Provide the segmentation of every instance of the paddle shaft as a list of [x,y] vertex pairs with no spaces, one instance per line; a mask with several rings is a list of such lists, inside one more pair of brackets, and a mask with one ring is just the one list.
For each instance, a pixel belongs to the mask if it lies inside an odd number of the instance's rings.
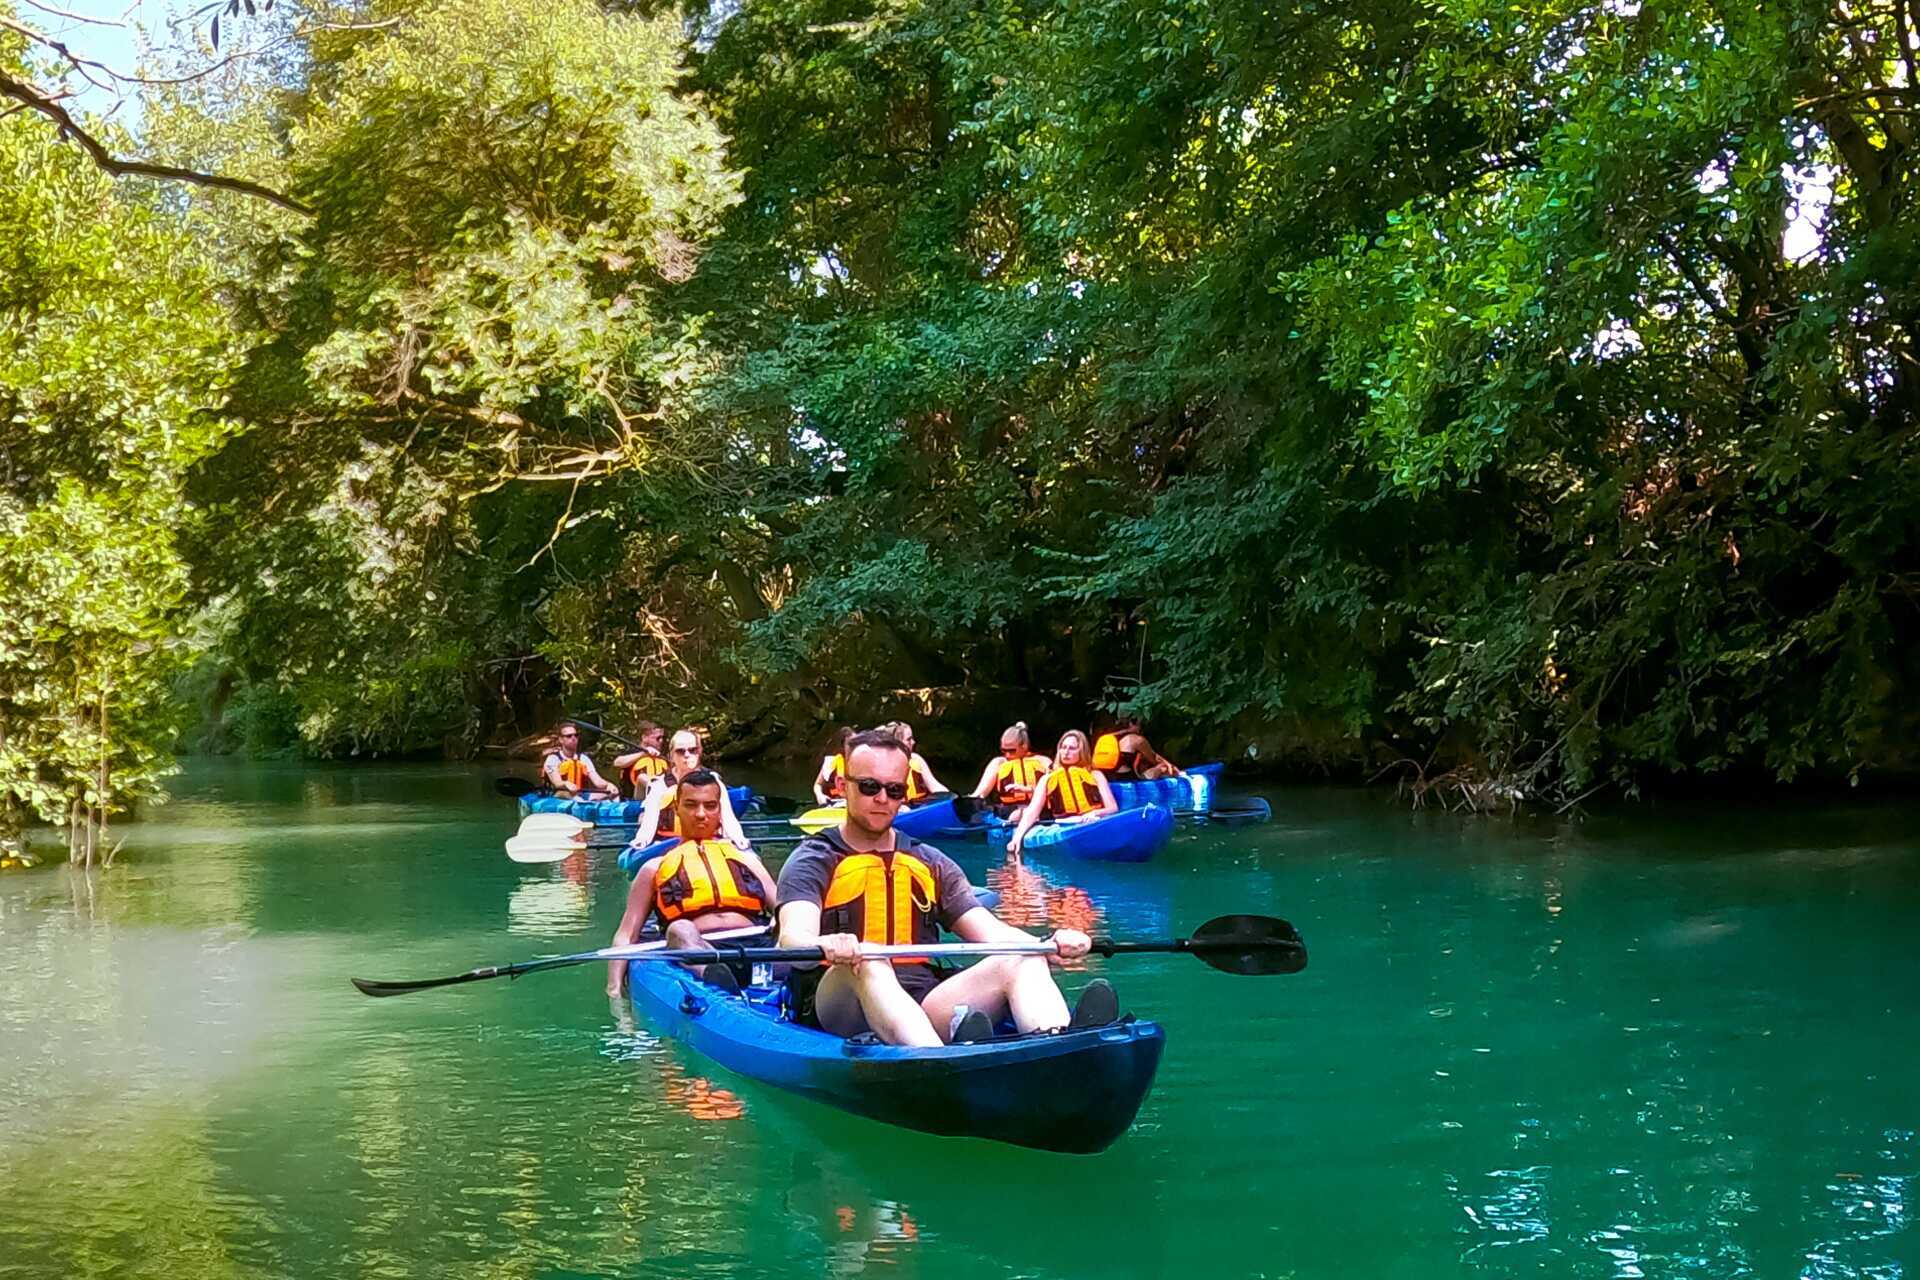
[[[1132,941],[1092,938],[1090,952],[1106,957],[1131,954],[1176,953],[1233,953],[1268,949],[1298,951],[1305,949],[1296,939],[1255,939],[1224,937]],[[1059,948],[1051,939],[1034,939],[1029,942],[1010,941],[914,944],[861,944],[860,952],[862,959],[959,958],[1004,955],[1056,955]],[[725,959],[758,963],[818,963],[825,959],[820,947],[749,947],[731,946],[714,950],[659,950],[631,958],[688,963],[711,961],[717,953]]]
[[[524,974],[601,961],[638,958],[661,951],[667,945],[661,940],[496,966],[477,968],[466,973],[442,978],[412,981],[384,982],[351,979],[354,985],[369,996],[381,997],[501,977],[514,978]],[[753,926],[715,932],[706,936],[715,941],[744,938],[766,933],[769,926]],[[711,961],[716,953],[702,950],[674,953],[696,955]]]

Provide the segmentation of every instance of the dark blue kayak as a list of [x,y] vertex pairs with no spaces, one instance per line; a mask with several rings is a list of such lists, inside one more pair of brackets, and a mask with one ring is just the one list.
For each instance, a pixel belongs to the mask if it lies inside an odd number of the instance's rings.
[[1177,811],[1204,811],[1210,807],[1224,766],[1218,762],[1193,766],[1186,770],[1186,776],[1144,781],[1124,781],[1108,778],[1117,806],[1123,810],[1137,808],[1149,803],[1157,803]]
[[785,1020],[781,988],[749,987],[741,996],[722,993],[672,963],[629,961],[629,998],[659,1031],[744,1076],[851,1113],[930,1134],[974,1137],[1051,1151],[1092,1154],[1108,1147],[1128,1129],[1153,1083],[1166,1038],[1158,1024],[1128,1019],[1104,1028],[1007,1037],[985,1042],[922,1049],[843,1039]]
[[[529,793],[519,799],[521,817],[546,813],[562,813],[596,825],[636,825],[640,822],[644,807],[641,800],[582,800],[549,794]],[[755,798],[750,786],[728,787],[729,800],[737,814],[748,812],[752,807]]]

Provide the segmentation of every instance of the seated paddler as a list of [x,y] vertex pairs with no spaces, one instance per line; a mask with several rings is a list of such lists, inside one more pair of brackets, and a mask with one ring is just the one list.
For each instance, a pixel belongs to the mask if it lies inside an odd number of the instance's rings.
[[924,758],[916,752],[912,725],[903,721],[894,721],[876,727],[882,731],[888,732],[902,743],[909,755],[909,770],[906,782],[908,787],[907,804],[916,805],[936,795],[948,793],[949,789],[937,778]]
[[1123,781],[1153,780],[1184,775],[1182,770],[1157,752],[1144,735],[1140,721],[1133,717],[1123,717],[1109,730],[1100,734],[1093,744],[1092,766],[1106,773],[1110,780]]
[[[927,1047],[991,1039],[998,1023],[1009,1021],[1021,1032],[1104,1025],[1118,1018],[1118,1002],[1109,983],[1097,978],[1085,991],[1071,1016],[1045,956],[996,956],[956,971],[920,958],[862,960],[861,944],[925,944],[938,941],[943,927],[966,941],[1031,941],[1033,936],[1003,922],[978,902],[962,870],[941,851],[895,831],[892,822],[907,797],[911,752],[897,737],[878,729],[853,736],[847,759],[847,812],[843,822],[802,841],[783,866],[778,885],[781,948],[820,947],[825,963],[794,966],[787,983],[793,1020],[846,1038],[870,1031],[887,1044]],[[1086,933],[1065,928],[1051,935],[1063,959],[1085,956],[1092,945]]]
[[1032,751],[1028,726],[1022,721],[1009,726],[1000,737],[1000,754],[988,763],[971,795],[989,801],[1001,817],[1009,817],[1029,803],[1040,778],[1053,764],[1047,757]]
[[644,799],[652,781],[668,771],[670,764],[663,752],[666,736],[663,727],[650,721],[642,721],[637,733],[638,750],[617,756],[612,763],[616,772],[624,772],[630,785],[630,796],[635,799]]
[[1086,734],[1076,729],[1063,734],[1057,744],[1053,767],[1044,775],[1020,817],[1009,843],[1009,852],[1018,856],[1028,832],[1040,821],[1069,822],[1085,821],[1115,813],[1118,808],[1107,779],[1100,770],[1087,768],[1091,752]]
[[[673,735],[668,751],[669,769],[655,779],[646,796],[640,821],[630,847],[642,848],[665,836],[677,834],[676,788],[680,779],[702,769],[703,745],[700,735],[691,728],[682,728]],[[716,770],[705,770],[721,782],[720,834],[739,849],[751,847],[731,804],[724,780]]]
[[555,794],[593,800],[617,798],[619,789],[599,775],[590,758],[579,749],[579,729],[571,723],[563,723],[553,733],[554,749],[545,756],[542,767],[543,779]]
[[[630,888],[626,908],[611,946],[628,946],[641,935],[650,917],[659,919],[670,947],[711,950],[703,934],[767,923],[775,902],[775,881],[758,857],[718,838],[725,790],[718,775],[697,768],[679,778],[674,799],[675,825],[682,838],[678,845],[640,865]],[[727,989],[738,990],[739,979],[726,964],[691,966],[707,980]],[[609,960],[608,993],[617,996],[624,992],[626,960]]]

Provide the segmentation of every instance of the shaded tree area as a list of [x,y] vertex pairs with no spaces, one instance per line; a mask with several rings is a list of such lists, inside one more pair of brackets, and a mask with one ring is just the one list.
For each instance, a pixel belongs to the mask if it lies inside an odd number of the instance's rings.
[[[204,743],[346,754],[470,749],[564,705],[708,724],[734,750],[809,750],[834,722],[907,713],[934,750],[973,755],[1006,718],[1064,725],[1101,703],[1145,712],[1176,748],[1321,764],[1474,796],[1570,800],[1597,786],[1747,769],[1786,778],[1914,769],[1917,605],[1914,137],[1920,4],[1546,3],[756,3],[677,11],[554,0],[456,0],[270,15],[291,52],[146,93],[146,158],[271,190],[113,183],[115,207],[152,209],[192,240],[239,353],[210,387],[226,432],[179,468],[196,516],[169,525],[191,577],[170,625],[192,645]],[[0,128],[51,140],[45,120],[13,116]]]

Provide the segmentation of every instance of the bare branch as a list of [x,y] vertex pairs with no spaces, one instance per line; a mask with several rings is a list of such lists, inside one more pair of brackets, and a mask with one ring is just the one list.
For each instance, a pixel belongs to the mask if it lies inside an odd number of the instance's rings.
[[24,0],[29,6],[48,14],[88,24],[125,29],[127,25],[124,21],[97,17],[61,9],[38,0]]
[[119,159],[113,156],[100,141],[78,125],[57,98],[0,72],[0,96],[8,97],[45,115],[59,126],[63,135],[77,142],[101,170],[113,176],[140,176],[230,191],[262,199],[295,213],[311,217],[312,209],[287,195],[251,181],[171,166]]

